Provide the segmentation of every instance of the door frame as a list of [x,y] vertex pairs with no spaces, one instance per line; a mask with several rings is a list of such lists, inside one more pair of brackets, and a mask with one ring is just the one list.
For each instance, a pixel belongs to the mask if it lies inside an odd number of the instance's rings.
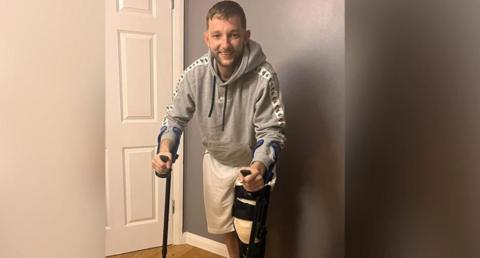
[[[175,89],[177,81],[184,69],[184,14],[185,10],[184,5],[184,0],[172,0],[172,32],[172,59],[173,63],[172,76],[172,95]],[[183,164],[184,160],[183,156],[184,150],[184,137],[182,137],[178,152],[179,156],[173,167],[172,178],[172,189],[173,193],[172,204],[174,207],[172,232],[173,234],[173,244],[184,244],[183,233],[183,172],[184,167]]]

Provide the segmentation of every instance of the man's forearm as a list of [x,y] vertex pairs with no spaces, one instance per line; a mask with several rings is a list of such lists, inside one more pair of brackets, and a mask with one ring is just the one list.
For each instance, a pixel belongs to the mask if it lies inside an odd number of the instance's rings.
[[165,139],[161,140],[160,146],[160,150],[158,151],[162,152],[166,152],[170,153],[171,152],[170,149],[171,141],[168,139]]
[[253,168],[259,169],[257,170],[263,175],[265,173],[266,169],[266,167],[262,162],[258,161],[254,161],[251,165],[252,169]]

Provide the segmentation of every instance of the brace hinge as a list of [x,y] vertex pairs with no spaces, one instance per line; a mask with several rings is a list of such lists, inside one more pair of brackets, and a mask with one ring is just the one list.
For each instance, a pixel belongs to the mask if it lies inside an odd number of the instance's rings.
[[175,200],[172,200],[172,214],[176,213],[175,212]]

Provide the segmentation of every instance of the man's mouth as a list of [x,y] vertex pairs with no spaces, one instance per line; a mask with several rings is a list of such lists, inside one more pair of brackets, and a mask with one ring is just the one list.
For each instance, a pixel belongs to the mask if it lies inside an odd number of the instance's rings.
[[229,57],[233,55],[233,52],[221,52],[218,54],[225,57]]

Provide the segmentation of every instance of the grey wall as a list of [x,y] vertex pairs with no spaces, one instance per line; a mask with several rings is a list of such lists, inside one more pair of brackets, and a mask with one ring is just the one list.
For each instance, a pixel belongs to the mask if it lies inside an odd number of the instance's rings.
[[479,257],[480,213],[478,198],[480,194],[480,122],[478,114],[480,107],[479,67],[480,63],[480,38],[478,28],[480,7],[477,1],[421,1],[413,0],[397,1],[368,0],[348,2],[347,12],[347,68],[349,75],[347,121],[351,122],[347,130],[347,252],[346,257],[365,258],[423,258],[427,257],[444,258],[468,258]]
[[0,236],[0,257],[21,258],[33,257],[44,258],[104,258],[105,205],[104,139],[104,26],[104,2],[95,0],[79,1],[23,1],[7,0],[2,2],[0,10],[0,78]]
[[[282,155],[278,170],[279,179],[272,196],[269,218],[268,257],[296,257],[311,258],[344,256],[344,202],[343,91],[343,24],[344,12],[343,1],[326,1],[310,0],[302,1],[286,0],[282,1],[266,0],[264,1],[238,1],[244,8],[247,15],[247,26],[252,32],[252,38],[261,43],[268,58],[278,73],[286,108],[288,146]],[[206,232],[202,193],[201,161],[203,151],[199,138],[198,126],[193,121],[186,133],[185,170],[184,230],[220,241],[221,239]],[[186,66],[207,51],[202,40],[202,33],[205,29],[205,16],[208,9],[215,1],[192,1],[186,1]]]

